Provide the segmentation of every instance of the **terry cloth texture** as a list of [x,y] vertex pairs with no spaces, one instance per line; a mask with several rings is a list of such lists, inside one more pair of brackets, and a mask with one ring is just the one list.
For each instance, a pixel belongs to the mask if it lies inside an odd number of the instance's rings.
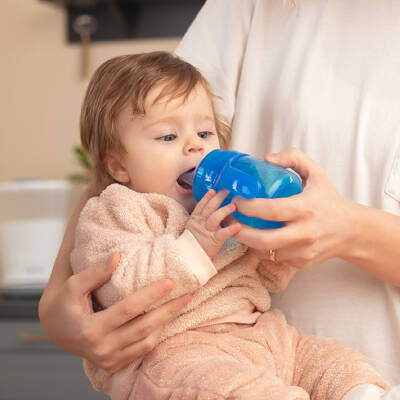
[[[112,252],[121,252],[121,260],[110,281],[95,292],[96,297],[105,308],[122,298],[156,280],[166,277],[174,279],[175,285],[171,293],[151,308],[156,307],[187,292],[193,292],[193,300],[184,308],[179,316],[167,325],[161,337],[160,342],[183,332],[213,324],[217,321],[244,322],[243,310],[247,310],[248,320],[253,320],[254,311],[264,314],[270,307],[270,293],[284,289],[295,272],[293,268],[275,263],[260,260],[244,246],[233,240],[228,240],[212,263],[191,234],[184,228],[189,216],[184,208],[174,200],[163,195],[138,193],[118,184],[112,184],[98,197],[90,199],[81,214],[76,231],[75,247],[71,255],[71,265],[75,273],[100,262],[105,262]],[[89,362],[84,362],[85,370],[95,388],[111,395],[114,400],[127,399],[142,361],[141,358],[112,376]],[[365,376],[362,367],[359,372],[365,379],[361,383],[374,383],[378,381],[384,386],[378,375],[371,382],[369,372]],[[308,348],[321,345],[318,340],[314,345],[312,338]],[[349,349],[347,357],[350,363],[352,353]],[[326,385],[335,385],[333,378]],[[306,372],[309,379],[314,380],[313,376]],[[335,346],[329,348],[334,354]],[[316,358],[311,361],[314,367]],[[267,335],[268,327],[263,334]]]
[[163,342],[145,359],[140,367],[131,378],[132,391],[118,398],[131,400],[136,399],[197,399],[290,400],[294,399],[309,400],[340,400],[349,390],[367,382],[383,387],[387,387],[363,355],[332,339],[312,336],[300,336],[296,329],[288,325],[282,313],[278,310],[272,310],[263,314],[253,326],[242,326],[234,324],[222,324],[185,332]]

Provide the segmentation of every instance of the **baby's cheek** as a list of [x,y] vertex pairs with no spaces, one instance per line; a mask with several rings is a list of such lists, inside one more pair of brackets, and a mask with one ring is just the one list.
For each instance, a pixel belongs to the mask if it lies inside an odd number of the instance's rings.
[[160,170],[160,173],[146,174],[140,177],[136,177],[134,184],[136,188],[135,190],[142,193],[156,193],[161,194],[168,195],[168,187],[167,185],[168,181],[168,177],[165,176],[164,177]]

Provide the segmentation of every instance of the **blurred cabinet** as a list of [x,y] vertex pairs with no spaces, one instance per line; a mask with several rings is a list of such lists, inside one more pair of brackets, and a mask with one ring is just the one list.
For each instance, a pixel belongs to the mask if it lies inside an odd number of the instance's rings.
[[34,319],[14,319],[0,318],[0,400],[42,400],[46,399],[67,400],[104,400],[109,398],[102,393],[94,391],[83,370],[80,358],[65,351],[47,338],[43,331],[39,322]]
[[77,19],[83,15],[90,17],[91,23],[90,36],[92,42],[127,39],[129,40],[136,39],[170,37],[181,37],[186,31],[206,0],[79,0],[40,0],[64,7],[66,12],[67,38],[69,42],[81,42],[81,37],[76,28]]

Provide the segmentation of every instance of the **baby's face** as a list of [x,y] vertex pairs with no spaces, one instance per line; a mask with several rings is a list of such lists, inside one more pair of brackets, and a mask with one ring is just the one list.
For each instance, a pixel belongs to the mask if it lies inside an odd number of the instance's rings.
[[163,194],[175,199],[184,206],[189,213],[193,210],[196,202],[192,191],[178,183],[178,179],[181,174],[196,167],[205,156],[211,151],[219,148],[219,143],[211,100],[203,87],[199,84],[192,92],[184,103],[181,97],[169,101],[162,99],[153,104],[154,100],[160,92],[161,88],[154,88],[147,97],[145,107],[146,112],[145,116],[132,116],[128,106],[123,110],[117,122],[117,129],[123,146],[126,152],[121,157],[121,162],[128,175],[127,186],[138,192]]

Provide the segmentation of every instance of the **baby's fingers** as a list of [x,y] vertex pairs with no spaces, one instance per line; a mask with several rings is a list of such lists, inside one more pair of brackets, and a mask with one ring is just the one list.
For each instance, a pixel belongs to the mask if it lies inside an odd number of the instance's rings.
[[196,215],[201,215],[205,207],[209,202],[212,198],[216,196],[216,194],[215,190],[211,189],[210,189],[197,204],[194,209],[191,215],[195,216]]
[[239,232],[241,228],[241,224],[239,223],[235,223],[225,228],[220,228],[215,234],[215,239],[219,242],[223,242],[229,238],[230,237],[234,236]]
[[212,215],[216,210],[218,210],[221,205],[225,199],[229,194],[229,191],[222,189],[224,190],[221,190],[215,195],[207,202],[202,210],[201,215],[204,217],[208,217]]
[[229,215],[236,210],[236,206],[232,203],[229,203],[229,204],[216,210],[207,218],[206,223],[206,229],[211,232],[213,232],[217,231],[220,227],[222,221]]
[[203,197],[199,202],[194,209],[192,213],[193,216],[199,215],[200,216],[206,217],[208,216],[220,207],[224,200],[228,195],[229,191],[225,190],[221,190],[217,193],[211,188]]

